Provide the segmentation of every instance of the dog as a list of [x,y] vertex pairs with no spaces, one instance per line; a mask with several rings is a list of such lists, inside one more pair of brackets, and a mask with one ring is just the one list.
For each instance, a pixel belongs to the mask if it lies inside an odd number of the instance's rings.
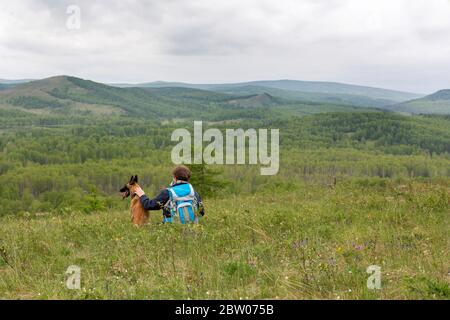
[[131,220],[133,224],[137,226],[141,226],[147,223],[149,219],[149,213],[143,207],[138,196],[135,194],[134,190],[139,187],[138,182],[138,177],[136,174],[135,176],[131,176],[130,180],[125,186],[120,189],[123,199],[127,198],[127,197],[131,196],[130,208],[131,214]]

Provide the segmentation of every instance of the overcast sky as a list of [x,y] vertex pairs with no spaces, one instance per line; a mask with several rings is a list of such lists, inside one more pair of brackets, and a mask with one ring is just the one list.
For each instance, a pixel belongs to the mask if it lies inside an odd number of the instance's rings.
[[[183,0],[105,0],[101,1],[89,0],[1,0],[0,5],[0,78],[12,79],[23,78],[40,78],[54,75],[67,74],[102,82],[143,82],[161,80],[203,83],[231,82],[270,79],[286,79],[336,81],[427,93],[443,88],[450,88],[450,0]],[[77,4],[81,10],[80,29],[69,29],[67,23],[73,27],[73,14],[67,14],[67,6]]]

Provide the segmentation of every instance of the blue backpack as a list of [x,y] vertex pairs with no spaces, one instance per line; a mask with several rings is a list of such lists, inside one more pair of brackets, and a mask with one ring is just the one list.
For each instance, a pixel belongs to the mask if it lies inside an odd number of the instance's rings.
[[173,222],[173,218],[179,218],[179,221],[183,224],[190,222],[193,223],[197,223],[198,219],[195,212],[196,212],[198,204],[195,196],[195,192],[191,184],[186,182],[169,187],[167,189],[169,192],[170,198],[167,204],[166,204],[171,214],[171,217],[164,217],[164,222]]

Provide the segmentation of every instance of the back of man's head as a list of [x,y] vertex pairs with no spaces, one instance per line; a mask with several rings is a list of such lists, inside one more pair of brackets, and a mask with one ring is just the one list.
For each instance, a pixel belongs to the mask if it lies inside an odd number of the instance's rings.
[[176,180],[186,181],[187,182],[190,180],[191,172],[186,166],[180,165],[176,167],[175,168],[173,171],[173,176],[174,176]]

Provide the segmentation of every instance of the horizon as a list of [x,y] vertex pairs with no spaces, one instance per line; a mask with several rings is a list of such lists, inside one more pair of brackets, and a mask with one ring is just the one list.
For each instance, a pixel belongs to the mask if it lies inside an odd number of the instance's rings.
[[[341,82],[322,80],[316,80],[284,79],[268,79],[252,80],[248,80],[233,82],[197,82],[175,81],[160,80],[136,82],[120,82],[122,81],[104,82],[100,81],[83,77],[66,74],[61,74],[57,75],[53,75],[40,78],[22,78],[12,79],[0,78],[0,83],[7,83],[2,81],[12,82],[17,81],[23,81],[24,83],[34,81],[45,80],[45,79],[61,77],[72,77],[77,78],[88,81],[92,81],[98,83],[112,86],[123,85],[138,85],[158,83],[176,83],[190,85],[216,85],[239,84],[243,84],[257,82],[266,82],[289,81],[307,82],[318,83],[331,83],[345,85],[365,87],[376,89],[386,90],[421,95],[428,95],[439,91],[449,89],[447,88],[441,88],[431,92],[420,92],[406,91],[402,90],[383,87],[371,86],[360,84],[355,83]],[[280,90],[286,90],[285,88]]]

